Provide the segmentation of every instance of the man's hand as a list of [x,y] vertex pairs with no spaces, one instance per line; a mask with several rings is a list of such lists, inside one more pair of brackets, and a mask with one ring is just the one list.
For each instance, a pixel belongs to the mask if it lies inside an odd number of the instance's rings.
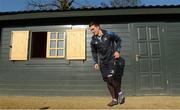
[[120,57],[120,54],[117,50],[114,54],[114,58],[117,59]]
[[99,70],[99,65],[97,64],[95,64],[94,67],[96,70]]

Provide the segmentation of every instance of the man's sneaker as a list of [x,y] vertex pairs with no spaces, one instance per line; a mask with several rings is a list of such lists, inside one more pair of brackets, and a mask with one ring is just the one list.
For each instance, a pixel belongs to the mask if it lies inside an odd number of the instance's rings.
[[120,99],[122,100],[118,100],[119,104],[124,104],[125,102],[125,97],[121,97]]
[[110,108],[111,107],[118,104],[118,101],[112,100],[111,102],[107,104]]

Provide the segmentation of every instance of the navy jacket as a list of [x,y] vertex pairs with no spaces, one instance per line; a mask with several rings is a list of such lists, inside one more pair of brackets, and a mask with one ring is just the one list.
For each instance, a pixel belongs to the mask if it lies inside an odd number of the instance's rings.
[[114,52],[116,51],[120,52],[121,48],[121,41],[120,37],[118,37],[115,33],[111,32],[107,32],[106,30],[102,30],[103,34],[102,36],[95,36],[97,35],[92,36],[91,43],[90,42],[91,48],[92,56],[95,64],[108,64],[110,62],[114,62]]

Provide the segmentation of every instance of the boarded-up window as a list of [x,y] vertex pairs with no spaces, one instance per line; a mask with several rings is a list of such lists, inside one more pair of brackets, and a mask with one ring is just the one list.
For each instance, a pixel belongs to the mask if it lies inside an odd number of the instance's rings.
[[69,60],[76,59],[74,60],[79,59],[85,59],[85,29],[70,29],[72,30],[67,30],[67,52],[66,50],[67,59]]
[[11,42],[10,49],[11,47],[10,52],[10,60],[27,60],[28,45],[29,31],[12,31],[11,40]]
[[49,58],[64,58],[65,56],[65,33],[63,32],[48,32],[47,37],[47,46],[46,57]]

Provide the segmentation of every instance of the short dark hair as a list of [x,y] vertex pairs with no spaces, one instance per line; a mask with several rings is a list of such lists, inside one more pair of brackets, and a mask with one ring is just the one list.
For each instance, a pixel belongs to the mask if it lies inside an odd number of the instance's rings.
[[89,27],[93,26],[91,25],[100,26],[100,24],[95,21],[91,21],[93,22],[90,22]]

